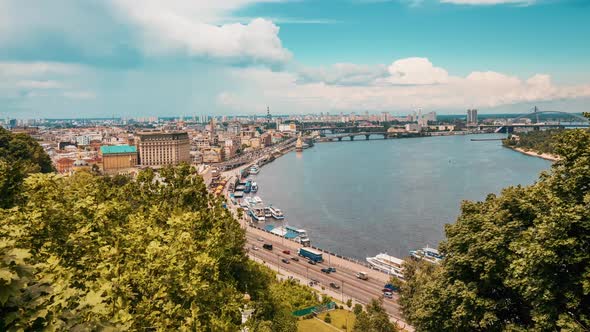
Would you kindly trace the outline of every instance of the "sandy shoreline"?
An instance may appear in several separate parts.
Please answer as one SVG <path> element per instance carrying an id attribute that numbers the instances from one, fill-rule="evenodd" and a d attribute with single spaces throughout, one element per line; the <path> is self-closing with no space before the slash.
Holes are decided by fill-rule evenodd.
<path id="1" fill-rule="evenodd" d="M 544 159 L 552 161 L 557 161 L 560 159 L 559 156 L 554 155 L 546 153 L 537 153 L 539 152 L 525 150 L 521 148 L 516 148 L 510 147 L 511 149 L 516 151 L 527 155 Z"/>

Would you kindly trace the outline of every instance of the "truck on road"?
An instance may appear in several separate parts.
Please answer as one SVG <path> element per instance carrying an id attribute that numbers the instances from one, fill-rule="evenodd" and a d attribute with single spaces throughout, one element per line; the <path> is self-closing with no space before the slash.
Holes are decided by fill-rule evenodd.
<path id="1" fill-rule="evenodd" d="M 363 272 L 357 272 L 356 275 L 357 278 L 363 280 L 368 280 L 368 276 L 367 273 Z"/>
<path id="2" fill-rule="evenodd" d="M 307 258 L 312 261 L 317 263 L 318 262 L 322 262 L 323 260 L 322 253 L 318 251 L 308 248 L 300 248 L 298 251 L 298 255 Z"/>

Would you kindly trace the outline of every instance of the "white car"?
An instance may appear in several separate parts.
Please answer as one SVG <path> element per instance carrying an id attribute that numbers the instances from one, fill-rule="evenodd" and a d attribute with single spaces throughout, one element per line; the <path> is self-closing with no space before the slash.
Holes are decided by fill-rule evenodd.
<path id="1" fill-rule="evenodd" d="M 258 250 L 260 249 L 256 246 L 252 246 L 252 249 L 254 250 Z"/>

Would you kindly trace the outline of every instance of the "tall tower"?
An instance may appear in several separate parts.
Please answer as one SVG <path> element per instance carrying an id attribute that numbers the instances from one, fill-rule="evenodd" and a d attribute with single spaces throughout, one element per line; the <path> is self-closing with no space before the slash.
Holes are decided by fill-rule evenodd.
<path id="1" fill-rule="evenodd" d="M 267 114 L 266 116 L 267 130 L 269 126 L 272 119 L 269 108 L 267 105 Z"/>
<path id="2" fill-rule="evenodd" d="M 299 152 L 303 151 L 303 142 L 301 132 L 300 132 L 297 139 L 296 146 L 296 151 Z"/>
<path id="3" fill-rule="evenodd" d="M 539 111 L 537 107 L 538 106 L 534 106 L 533 112 L 535 115 L 535 120 L 536 122 L 534 123 L 539 123 Z"/>

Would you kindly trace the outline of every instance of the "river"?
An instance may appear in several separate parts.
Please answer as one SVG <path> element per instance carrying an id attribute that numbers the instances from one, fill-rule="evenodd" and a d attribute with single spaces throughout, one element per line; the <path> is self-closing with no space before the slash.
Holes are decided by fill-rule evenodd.
<path id="1" fill-rule="evenodd" d="M 488 193 L 498 193 L 506 186 L 533 184 L 541 171 L 550 169 L 550 161 L 528 156 L 502 147 L 499 141 L 470 141 L 471 138 L 486 138 L 503 137 L 498 135 L 454 136 L 380 140 L 359 140 L 317 144 L 301 153 L 291 152 L 263 167 L 255 179 L 260 188 L 258 194 L 265 202 L 281 208 L 285 214 L 287 224 L 307 229 L 313 245 L 347 256 L 363 260 L 384 251 L 399 258 L 407 256 L 409 250 L 429 245 L 436 246 L 444 237 L 444 225 L 454 222 L 459 213 L 461 200 L 483 200 Z"/>

